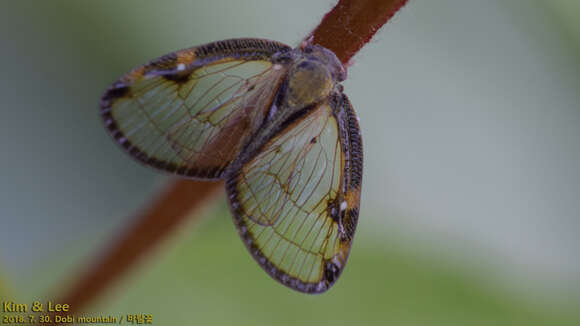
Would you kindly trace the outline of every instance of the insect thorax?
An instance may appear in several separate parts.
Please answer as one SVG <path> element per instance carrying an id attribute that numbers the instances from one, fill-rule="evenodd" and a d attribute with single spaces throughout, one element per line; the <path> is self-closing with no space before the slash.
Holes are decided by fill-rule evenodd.
<path id="1" fill-rule="evenodd" d="M 286 99 L 288 106 L 295 108 L 303 108 L 322 101 L 328 98 L 338 84 L 345 79 L 346 73 L 344 68 L 334 53 L 321 46 L 315 45 L 308 45 L 303 49 L 297 48 L 280 58 L 289 65 L 287 78 Z"/>
<path id="2" fill-rule="evenodd" d="M 296 63 L 290 70 L 288 74 L 288 80 L 287 97 L 288 103 L 291 107 L 295 107 L 299 106 L 306 107 L 312 104 L 317 103 L 328 97 L 333 89 L 335 83 L 328 68 L 320 62 L 311 59 L 305 58 Z"/>

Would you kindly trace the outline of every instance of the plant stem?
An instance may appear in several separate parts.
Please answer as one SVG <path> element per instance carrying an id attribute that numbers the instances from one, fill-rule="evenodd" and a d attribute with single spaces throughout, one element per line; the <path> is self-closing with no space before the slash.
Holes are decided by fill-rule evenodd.
<path id="1" fill-rule="evenodd" d="M 373 36 L 408 0 L 339 0 L 338 4 L 329 12 L 325 15 L 322 21 L 309 37 L 313 38 L 312 42 L 323 46 L 333 51 L 345 66 L 349 61 Z"/>

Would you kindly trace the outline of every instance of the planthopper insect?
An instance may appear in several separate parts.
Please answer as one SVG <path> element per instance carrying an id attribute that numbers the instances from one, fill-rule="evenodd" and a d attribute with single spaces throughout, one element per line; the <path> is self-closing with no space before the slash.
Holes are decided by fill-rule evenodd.
<path id="1" fill-rule="evenodd" d="M 260 39 L 232 39 L 207 44 L 167 54 L 127 73 L 111 85 L 100 99 L 101 115 L 107 130 L 117 143 L 138 161 L 163 171 L 198 180 L 225 179 L 228 200 L 235 224 L 242 239 L 252 256 L 270 276 L 290 288 L 307 293 L 322 293 L 334 284 L 346 264 L 358 219 L 362 172 L 362 142 L 357 117 L 340 83 L 346 78 L 346 70 L 332 51 L 317 45 L 305 43 L 294 49 L 282 43 Z"/>

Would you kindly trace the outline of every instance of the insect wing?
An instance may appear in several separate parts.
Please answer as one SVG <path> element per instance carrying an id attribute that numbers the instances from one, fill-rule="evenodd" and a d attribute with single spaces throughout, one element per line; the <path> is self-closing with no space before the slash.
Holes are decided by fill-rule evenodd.
<path id="1" fill-rule="evenodd" d="M 337 279 L 345 265 L 350 249 L 358 217 L 360 186 L 362 171 L 362 152 L 358 123 L 346 96 L 341 94 L 331 97 L 328 101 L 291 122 L 263 146 L 259 152 L 228 177 L 227 190 L 236 226 L 242 238 L 252 255 L 268 274 L 285 285 L 301 292 L 318 293 L 326 291 Z"/>
<path id="2" fill-rule="evenodd" d="M 274 98 L 285 71 L 279 67 L 273 68 L 270 58 L 275 52 L 291 50 L 287 45 L 271 41 L 254 39 L 235 39 L 216 42 L 172 53 L 159 58 L 124 75 L 107 90 L 101 100 L 101 113 L 108 131 L 121 146 L 139 161 L 165 171 L 196 178 L 220 178 L 231 161 L 236 157 L 252 131 L 262 122 Z"/>

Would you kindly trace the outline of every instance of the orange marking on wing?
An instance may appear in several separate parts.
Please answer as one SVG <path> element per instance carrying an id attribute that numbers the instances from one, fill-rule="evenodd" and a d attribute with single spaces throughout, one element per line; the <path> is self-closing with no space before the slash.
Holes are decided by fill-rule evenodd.
<path id="1" fill-rule="evenodd" d="M 145 67 L 143 66 L 133 70 L 126 75 L 124 79 L 129 82 L 134 82 L 143 78 L 145 70 Z"/>
<path id="2" fill-rule="evenodd" d="M 358 189 L 351 189 L 347 190 L 346 196 L 345 199 L 347 203 L 347 207 L 350 208 L 358 207 L 360 202 L 360 188 L 356 188 Z"/>
<path id="3" fill-rule="evenodd" d="M 336 258 L 341 262 L 343 266 L 345 265 L 352 245 L 352 239 L 350 238 L 346 238 L 342 239 L 342 237 L 339 242 L 339 248 L 336 254 Z"/>
<path id="4" fill-rule="evenodd" d="M 177 64 L 183 64 L 187 65 L 192 63 L 196 58 L 194 51 L 188 50 L 189 51 L 185 51 L 177 53 Z"/>

